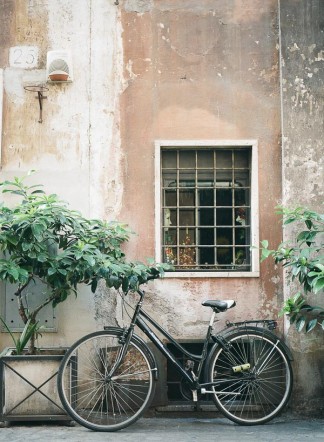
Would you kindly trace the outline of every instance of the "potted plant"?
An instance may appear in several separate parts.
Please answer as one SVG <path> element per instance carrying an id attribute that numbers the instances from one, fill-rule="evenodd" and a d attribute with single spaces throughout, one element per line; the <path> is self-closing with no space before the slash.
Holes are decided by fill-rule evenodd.
<path id="1" fill-rule="evenodd" d="M 99 280 L 105 280 L 108 287 L 120 288 L 125 291 L 134 289 L 146 280 L 149 275 L 162 273 L 164 265 L 146 265 L 142 263 L 127 262 L 120 246 L 129 239 L 130 231 L 121 223 L 84 218 L 79 212 L 72 210 L 54 194 L 45 194 L 41 185 L 29 186 L 25 184 L 26 177 L 16 178 L 12 181 L 6 181 L 1 184 L 3 194 L 10 194 L 9 203 L 13 203 L 13 197 L 19 197 L 19 203 L 12 206 L 3 203 L 0 207 L 0 248 L 4 256 L 0 261 L 0 281 L 16 285 L 17 311 L 26 327 L 17 339 L 2 319 L 3 327 L 9 331 L 16 346 L 8 352 L 3 352 L 0 359 L 0 371 L 2 391 L 0 395 L 0 410 L 3 420 L 20 420 L 25 416 L 30 420 L 29 407 L 34 416 L 36 407 L 34 399 L 37 393 L 49 406 L 49 411 L 44 410 L 45 404 L 41 404 L 36 414 L 41 413 L 44 418 L 55 419 L 55 410 L 59 412 L 56 418 L 61 420 L 63 411 L 57 398 L 51 396 L 55 387 L 55 377 L 62 355 L 54 355 L 55 365 L 44 379 L 33 369 L 28 368 L 34 375 L 33 380 L 18 372 L 18 364 L 20 360 L 41 360 L 42 368 L 40 372 L 44 373 L 44 361 L 52 358 L 48 353 L 44 354 L 35 345 L 36 336 L 40 333 L 39 312 L 51 303 L 54 307 L 63 302 L 73 293 L 76 297 L 79 284 L 88 284 L 94 293 Z M 46 288 L 46 299 L 37 299 L 37 292 L 32 293 L 36 281 L 40 281 Z M 31 308 L 26 302 L 25 294 L 27 290 L 34 299 L 35 307 Z M 20 399 L 22 384 L 27 385 L 27 397 Z M 7 388 L 7 383 L 12 379 L 17 388 Z M 14 398 L 10 400 L 8 391 L 14 392 Z"/>
<path id="2" fill-rule="evenodd" d="M 288 271 L 287 275 L 296 289 L 296 293 L 291 296 L 285 301 L 281 314 L 286 314 L 289 318 L 291 324 L 295 324 L 298 331 L 303 331 L 309 332 L 319 325 L 324 331 L 324 308 L 319 306 L 312 305 L 308 300 L 309 294 L 318 294 L 323 293 L 324 285 L 324 245 L 323 241 L 324 233 L 324 215 L 303 207 L 298 207 L 294 209 L 280 208 L 278 212 L 283 216 L 283 221 L 284 227 L 293 223 L 295 240 L 282 243 L 274 250 L 269 249 L 269 245 L 267 240 L 261 241 L 262 249 L 261 261 L 271 256 L 277 264 L 282 264 L 284 268 Z"/>

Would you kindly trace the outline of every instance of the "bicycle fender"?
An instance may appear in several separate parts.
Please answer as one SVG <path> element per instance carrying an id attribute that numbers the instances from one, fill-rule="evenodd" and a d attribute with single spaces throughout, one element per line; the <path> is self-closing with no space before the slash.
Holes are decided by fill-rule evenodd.
<path id="1" fill-rule="evenodd" d="M 290 349 L 289 348 L 285 342 L 275 334 L 272 332 L 266 329 L 260 329 L 260 327 L 255 327 L 251 326 L 247 327 L 243 326 L 241 327 L 236 328 L 238 329 L 234 329 L 234 331 L 238 330 L 239 331 L 258 331 L 260 332 L 270 339 L 275 340 L 279 340 L 280 344 L 283 348 L 284 351 L 286 352 L 289 359 L 291 361 L 293 360 L 293 356 Z M 233 332 L 233 328 L 231 331 Z"/>
<path id="2" fill-rule="evenodd" d="M 149 360 L 152 364 L 155 369 L 154 374 L 153 376 L 155 381 L 157 381 L 159 377 L 159 371 L 157 363 L 154 355 L 150 348 L 149 348 L 147 344 L 141 337 L 134 333 L 132 337 L 133 340 L 144 347 L 146 353 Z M 122 334 L 125 332 L 122 328 L 113 326 L 108 326 L 103 328 L 106 331 L 113 331 Z"/>
<path id="3" fill-rule="evenodd" d="M 263 334 L 265 336 L 271 340 L 279 340 L 279 344 L 283 349 L 286 353 L 290 361 L 293 361 L 293 356 L 290 349 L 289 348 L 283 340 L 269 330 L 258 327 L 251 326 L 245 327 L 247 326 L 240 326 L 240 327 L 228 329 L 225 333 L 220 336 L 222 336 L 226 339 L 228 336 L 234 333 L 239 332 L 254 332 L 256 331 Z M 212 347 L 209 353 L 210 354 L 212 354 L 217 346 L 221 345 L 220 344 L 216 342 Z"/>

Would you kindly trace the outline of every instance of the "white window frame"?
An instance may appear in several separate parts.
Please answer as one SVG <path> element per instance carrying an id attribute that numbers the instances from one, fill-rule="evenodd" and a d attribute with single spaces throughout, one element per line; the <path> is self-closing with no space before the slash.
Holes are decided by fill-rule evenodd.
<path id="1" fill-rule="evenodd" d="M 155 256 L 156 262 L 162 262 L 161 243 L 162 198 L 161 191 L 162 187 L 161 178 L 161 150 L 166 147 L 169 149 L 182 147 L 196 149 L 200 147 L 218 147 L 241 148 L 251 147 L 251 244 L 252 248 L 251 255 L 251 271 L 232 272 L 228 271 L 217 272 L 203 271 L 191 271 L 181 272 L 183 271 L 166 272 L 164 277 L 177 278 L 187 278 L 196 277 L 203 278 L 220 277 L 247 278 L 260 276 L 259 245 L 259 201 L 258 178 L 258 144 L 256 139 L 241 139 L 237 140 L 156 140 L 155 143 Z"/>

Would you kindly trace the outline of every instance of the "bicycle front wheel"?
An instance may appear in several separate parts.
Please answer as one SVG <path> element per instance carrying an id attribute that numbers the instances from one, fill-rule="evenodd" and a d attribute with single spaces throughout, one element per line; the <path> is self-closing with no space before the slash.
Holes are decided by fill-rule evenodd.
<path id="1" fill-rule="evenodd" d="M 116 431 L 126 427 L 136 421 L 150 404 L 154 395 L 155 387 L 154 374 L 156 367 L 145 345 L 133 336 L 126 353 L 117 369 L 111 376 L 109 374 L 123 346 L 121 342 L 122 330 L 113 330 L 96 332 L 88 335 L 76 342 L 67 352 L 61 364 L 58 376 L 58 389 L 61 401 L 68 414 L 78 423 L 92 430 L 99 431 Z"/>
<path id="2" fill-rule="evenodd" d="M 275 335 L 252 329 L 243 329 L 226 336 L 226 340 L 229 345 L 227 350 L 217 345 L 210 356 L 207 370 L 209 381 L 214 383 L 212 390 L 214 403 L 224 415 L 236 423 L 244 425 L 254 425 L 266 423 L 278 415 L 287 403 L 291 394 L 293 378 L 290 360 L 281 342 Z"/>

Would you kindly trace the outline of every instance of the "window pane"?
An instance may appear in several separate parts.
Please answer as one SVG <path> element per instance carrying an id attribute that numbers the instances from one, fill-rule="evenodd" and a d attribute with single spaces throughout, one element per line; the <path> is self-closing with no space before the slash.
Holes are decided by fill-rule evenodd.
<path id="1" fill-rule="evenodd" d="M 229 151 L 220 151 L 216 153 L 216 168 L 232 168 L 232 152 L 231 150 Z"/>
<path id="2" fill-rule="evenodd" d="M 165 208 L 163 211 L 163 217 L 164 215 L 163 222 L 163 226 L 165 227 L 176 226 L 177 224 L 177 211 L 178 210 L 174 209 Z"/>
<path id="3" fill-rule="evenodd" d="M 188 170 L 184 169 L 179 171 L 179 186 L 182 187 L 195 187 L 195 184 L 196 174 L 195 170 Z"/>
<path id="4" fill-rule="evenodd" d="M 199 189 L 198 192 L 199 205 L 202 206 L 214 206 L 214 190 L 212 189 Z"/>
<path id="5" fill-rule="evenodd" d="M 207 188 L 214 187 L 214 176 L 213 171 L 208 170 L 204 169 L 206 170 L 199 170 L 197 174 L 198 183 L 198 187 L 205 187 Z"/>
<path id="6" fill-rule="evenodd" d="M 235 230 L 235 244 L 240 245 L 246 245 L 247 243 L 247 237 L 248 237 L 246 228 L 238 228 L 236 229 Z"/>
<path id="7" fill-rule="evenodd" d="M 249 186 L 249 171 L 247 171 L 236 169 L 234 172 L 234 179 L 236 186 L 245 187 Z"/>
<path id="8" fill-rule="evenodd" d="M 209 168 L 213 169 L 214 167 L 214 152 L 211 150 L 203 150 L 197 152 L 197 167 L 200 168 Z"/>
<path id="9" fill-rule="evenodd" d="M 195 206 L 195 191 L 193 190 L 179 190 L 179 206 Z"/>
<path id="10" fill-rule="evenodd" d="M 195 211 L 190 209 L 182 209 L 180 210 L 179 211 L 179 226 L 194 226 L 195 224 Z"/>
<path id="11" fill-rule="evenodd" d="M 180 229 L 179 230 L 179 244 L 184 245 L 195 245 L 196 241 L 195 240 L 195 229 L 189 229 L 191 228 L 182 229 L 184 228 Z"/>
<path id="12" fill-rule="evenodd" d="M 195 169 L 196 167 L 196 151 L 194 150 L 186 150 L 182 151 L 179 151 L 179 168 L 191 168 Z"/>
<path id="13" fill-rule="evenodd" d="M 198 230 L 199 238 L 200 239 L 199 244 L 204 245 L 214 245 L 215 243 L 214 235 L 215 231 L 214 228 L 202 228 Z"/>
<path id="14" fill-rule="evenodd" d="M 206 209 L 201 209 L 198 211 L 199 221 L 199 225 L 204 226 L 214 226 L 214 209 L 210 209 L 208 208 Z"/>
<path id="15" fill-rule="evenodd" d="M 177 166 L 177 152 L 175 151 L 165 151 L 163 152 L 162 153 L 162 168 L 176 168 Z"/>
<path id="16" fill-rule="evenodd" d="M 233 212 L 232 208 L 219 208 L 221 209 L 216 209 L 216 221 L 217 225 L 222 226 L 232 226 L 233 224 Z"/>
<path id="17" fill-rule="evenodd" d="M 249 155 L 247 155 L 247 151 L 245 150 L 241 150 L 243 151 L 236 151 L 234 154 L 234 167 L 237 168 L 248 168 L 249 166 Z"/>
<path id="18" fill-rule="evenodd" d="M 214 249 L 212 248 L 203 247 L 199 248 L 199 258 L 200 264 L 206 268 L 209 268 L 205 266 L 215 264 L 215 260 Z"/>
<path id="19" fill-rule="evenodd" d="M 249 204 L 250 198 L 249 193 L 249 189 L 235 189 L 234 191 L 235 199 L 235 203 L 234 201 L 235 206 L 248 206 Z"/>
<path id="20" fill-rule="evenodd" d="M 216 192 L 216 205 L 219 206 L 232 206 L 232 193 L 233 193 L 231 189 L 217 189 Z"/>
<path id="21" fill-rule="evenodd" d="M 177 185 L 177 176 L 176 172 L 171 172 L 173 173 L 167 172 L 163 172 L 163 187 L 176 187 Z"/>
<path id="22" fill-rule="evenodd" d="M 165 228 L 164 230 L 163 228 L 164 240 L 164 244 L 167 245 L 176 245 L 177 243 L 177 230 L 174 228 Z"/>
<path id="23" fill-rule="evenodd" d="M 176 190 L 165 190 L 164 193 L 164 205 L 167 206 L 176 206 L 177 204 L 177 195 Z"/>

